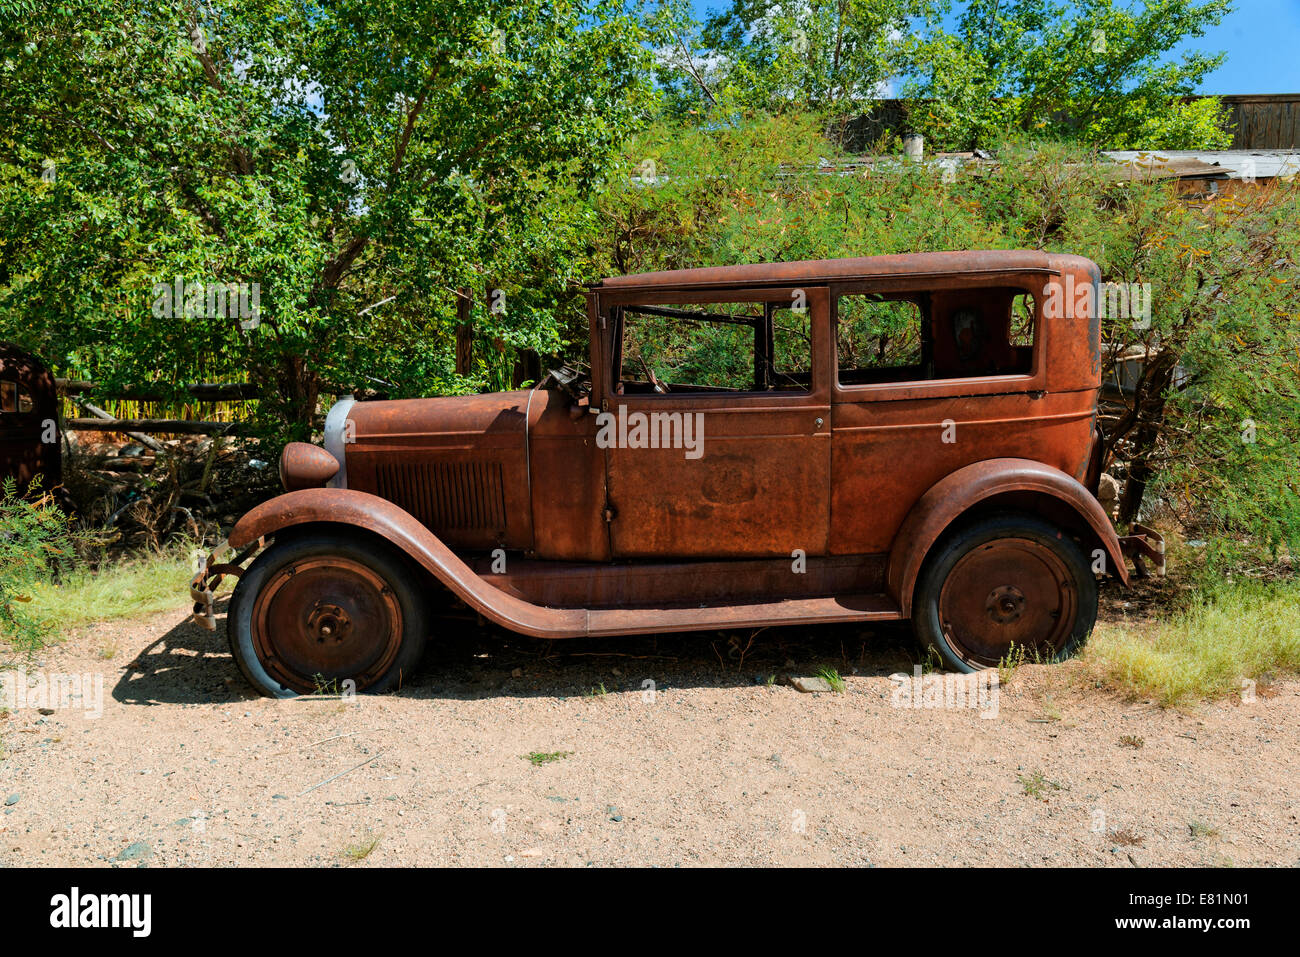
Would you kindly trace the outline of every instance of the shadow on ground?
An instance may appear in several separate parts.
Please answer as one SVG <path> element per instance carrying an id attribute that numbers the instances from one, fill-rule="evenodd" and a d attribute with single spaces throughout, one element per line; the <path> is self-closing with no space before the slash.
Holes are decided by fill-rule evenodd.
<path id="1" fill-rule="evenodd" d="M 466 618 L 437 619 L 427 652 L 417 672 L 395 694 L 400 697 L 474 700 L 495 697 L 573 697 L 609 691 L 642 690 L 647 679 L 659 690 L 676 687 L 735 687 L 781 679 L 790 674 L 814 675 L 824 666 L 842 674 L 883 675 L 910 670 L 921 654 L 906 622 L 716 631 L 618 638 L 549 640 L 527 638 Z M 178 613 L 176 623 L 138 652 L 112 693 L 117 702 L 139 705 L 176 704 L 219 704 L 256 697 L 229 653 L 223 616 L 214 634 Z"/>

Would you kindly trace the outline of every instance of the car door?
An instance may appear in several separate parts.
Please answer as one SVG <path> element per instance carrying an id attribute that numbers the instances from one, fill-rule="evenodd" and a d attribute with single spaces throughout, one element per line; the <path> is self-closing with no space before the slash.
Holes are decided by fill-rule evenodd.
<path id="1" fill-rule="evenodd" d="M 738 290 L 652 290 L 602 295 L 601 308 L 610 339 L 607 383 L 598 419 L 597 444 L 606 451 L 606 510 L 613 558 L 734 558 L 815 556 L 827 553 L 830 498 L 830 394 L 828 297 L 826 288 L 783 288 Z"/>

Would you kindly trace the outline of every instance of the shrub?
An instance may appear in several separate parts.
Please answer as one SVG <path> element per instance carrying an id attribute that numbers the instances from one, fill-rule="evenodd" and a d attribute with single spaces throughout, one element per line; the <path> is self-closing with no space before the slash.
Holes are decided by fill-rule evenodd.
<path id="1" fill-rule="evenodd" d="M 74 556 L 74 535 L 69 531 L 67 518 L 55 503 L 51 494 L 41 492 L 38 479 L 32 482 L 26 495 L 20 495 L 15 479 L 7 478 L 0 487 L 0 635 L 19 649 L 30 652 L 42 646 L 48 639 L 54 623 L 32 610 L 33 588 L 72 564 Z"/>

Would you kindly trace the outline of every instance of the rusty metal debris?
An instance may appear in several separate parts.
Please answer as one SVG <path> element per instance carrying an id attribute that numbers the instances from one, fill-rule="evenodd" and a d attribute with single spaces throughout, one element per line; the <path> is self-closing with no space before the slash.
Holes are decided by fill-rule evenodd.
<path id="1" fill-rule="evenodd" d="M 45 489 L 55 488 L 62 482 L 62 464 L 57 426 L 57 396 L 54 380 L 45 364 L 34 355 L 10 343 L 0 343 L 0 478 L 13 478 L 21 488 L 39 474 Z"/>

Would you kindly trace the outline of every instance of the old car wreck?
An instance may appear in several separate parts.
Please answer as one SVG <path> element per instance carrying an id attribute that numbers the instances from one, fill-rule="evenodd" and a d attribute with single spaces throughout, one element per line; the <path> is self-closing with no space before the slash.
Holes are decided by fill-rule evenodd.
<path id="1" fill-rule="evenodd" d="M 59 486 L 62 480 L 62 462 L 56 426 L 58 401 L 55 381 L 48 368 L 37 356 L 11 343 L 0 342 L 0 478 L 12 479 L 19 491 L 25 490 L 33 479 L 39 477 L 43 488 L 48 490 Z"/>
<path id="2" fill-rule="evenodd" d="M 390 401 L 339 401 L 328 414 L 322 447 L 291 443 L 279 463 L 286 492 L 243 515 L 229 535 L 230 561 L 212 557 L 192 585 L 197 619 L 215 628 L 214 593 L 223 576 L 239 576 L 226 613 L 230 646 L 244 674 L 262 694 L 287 696 L 344 681 L 371 692 L 396 687 L 415 668 L 444 597 L 461 602 L 504 629 L 545 638 L 910 619 L 919 639 L 960 672 L 995 666 L 1014 646 L 1056 660 L 1075 653 L 1096 621 L 1099 579 L 1129 580 L 1125 554 L 1163 563 L 1163 543 L 1149 529 L 1121 539 L 1094 495 L 1103 466 L 1096 410 L 1101 364 L 1097 266 L 1082 257 L 1027 251 L 934 253 L 684 270 L 609 278 L 589 288 L 590 376 L 558 369 L 535 389 L 497 394 Z"/>

